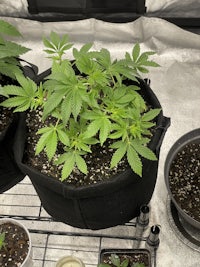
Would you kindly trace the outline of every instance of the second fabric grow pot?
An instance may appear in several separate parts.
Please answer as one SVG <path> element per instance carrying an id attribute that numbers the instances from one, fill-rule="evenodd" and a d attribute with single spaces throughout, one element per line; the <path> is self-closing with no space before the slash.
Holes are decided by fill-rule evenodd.
<path id="1" fill-rule="evenodd" d="M 14 117 L 11 123 L 7 129 L 2 132 L 1 133 L 0 138 L 1 136 L 0 145 L 0 193 L 2 193 L 6 191 L 12 187 L 23 179 L 24 175 L 19 169 L 15 163 L 14 160 L 12 150 L 13 141 L 15 134 L 16 127 L 18 122 L 19 116 L 14 116 Z"/>
<path id="2" fill-rule="evenodd" d="M 2 131 L 0 133 L 0 193 L 2 193 L 8 190 L 19 182 L 24 178 L 24 175 L 20 170 L 15 162 L 12 149 L 13 144 L 20 117 L 18 114 L 14 114 L 9 125 Z M 21 69 L 22 69 L 25 76 L 30 78 L 34 80 L 36 76 L 38 71 L 37 67 L 27 62 L 25 62 L 29 65 L 23 66 L 21 64 Z M 22 61 L 24 60 L 20 60 L 20 62 Z"/>
<path id="3" fill-rule="evenodd" d="M 122 224 L 139 215 L 141 205 L 148 204 L 152 196 L 156 182 L 158 166 L 158 161 L 143 160 L 143 177 L 139 177 L 129 168 L 124 172 L 114 176 L 107 180 L 93 185 L 76 187 L 62 182 L 59 180 L 41 173 L 35 169 L 23 163 L 23 158 L 26 141 L 25 139 L 26 131 L 26 127 L 25 118 L 21 118 L 14 145 L 15 159 L 23 173 L 29 176 L 35 188 L 45 210 L 55 219 L 75 227 L 93 229 L 102 229 Z M 156 128 L 149 146 L 159 158 L 159 153 L 163 138 L 169 125 L 169 119 L 163 116 L 162 110 L 157 118 Z M 154 108 L 161 108 L 160 103 L 146 82 L 141 80 L 140 82 L 141 92 L 144 96 L 145 100 Z"/>

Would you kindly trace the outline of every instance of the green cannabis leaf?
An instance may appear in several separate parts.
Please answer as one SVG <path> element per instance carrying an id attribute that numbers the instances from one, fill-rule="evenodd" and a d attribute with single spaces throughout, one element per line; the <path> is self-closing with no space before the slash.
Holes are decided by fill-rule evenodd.
<path id="1" fill-rule="evenodd" d="M 105 142 L 109 135 L 111 128 L 111 122 L 106 114 L 100 111 L 96 111 L 96 113 L 95 110 L 92 112 L 86 112 L 83 114 L 83 118 L 90 120 L 91 120 L 91 123 L 88 125 L 87 130 L 85 133 L 86 138 L 87 137 L 91 137 L 96 136 L 96 135 L 99 130 L 99 139 L 102 146 L 104 142 Z"/>
<path id="2" fill-rule="evenodd" d="M 3 34 L 4 34 L 12 36 L 21 36 L 20 32 L 12 25 L 9 23 L 1 19 L 0 20 L 0 33 Z"/>
<path id="3" fill-rule="evenodd" d="M 5 249 L 6 248 L 5 237 L 5 232 L 1 232 L 3 233 L 0 233 L 0 252 L 3 247 Z"/>
<path id="4" fill-rule="evenodd" d="M 133 47 L 132 52 L 130 55 L 127 51 L 125 57 L 125 62 L 123 59 L 122 61 L 133 69 L 138 74 L 135 76 L 140 76 L 139 72 L 144 73 L 148 73 L 149 71 L 147 67 L 159 67 L 159 64 L 151 60 L 149 60 L 149 56 L 151 56 L 155 54 L 155 52 L 151 51 L 140 53 L 140 46 L 138 43 Z"/>
<path id="5" fill-rule="evenodd" d="M 45 93 L 41 85 L 37 86 L 35 82 L 28 78 L 25 78 L 21 73 L 20 75 L 16 75 L 16 78 L 19 84 L 19 86 L 9 85 L 3 87 L 4 96 L 9 95 L 7 96 L 12 96 L 7 99 L 0 104 L 1 106 L 9 108 L 14 108 L 14 112 L 23 112 L 29 109 L 36 109 L 43 104 Z"/>
<path id="6" fill-rule="evenodd" d="M 1 43 L 0 48 L 0 59 L 12 57 L 16 57 L 25 53 L 30 50 L 26 48 L 25 48 L 22 46 L 12 42 L 8 41 L 4 41 L 4 42 L 3 46 Z"/>
<path id="7" fill-rule="evenodd" d="M 60 64 L 63 55 L 65 54 L 65 51 L 69 50 L 72 46 L 72 44 L 68 43 L 68 39 L 69 39 L 67 34 L 66 34 L 61 37 L 56 33 L 55 32 L 51 32 L 49 41 L 47 38 L 43 38 L 43 42 L 47 49 L 44 50 L 44 51 L 51 56 L 48 56 L 54 60 L 58 61 Z"/>
<path id="8" fill-rule="evenodd" d="M 143 263 L 136 263 L 131 266 L 132 267 L 145 267 L 145 264 Z"/>
<path id="9" fill-rule="evenodd" d="M 47 81 L 44 86 L 47 90 L 51 90 L 53 88 L 52 93 L 49 97 L 44 106 L 44 118 L 46 118 L 53 110 L 59 106 L 61 107 L 61 112 L 63 120 L 66 124 L 71 115 L 71 113 L 76 121 L 77 118 L 85 101 L 89 101 L 89 96 L 87 90 L 87 86 L 84 81 L 82 81 L 77 77 L 71 67 L 67 67 L 72 69 L 67 73 L 61 72 L 62 68 L 62 64 L 66 63 L 61 63 L 60 69 L 57 65 L 56 74 L 52 73 L 49 77 L 53 83 L 53 87 L 50 82 L 51 81 Z M 55 69 L 55 63 L 54 66 Z"/>
<path id="10" fill-rule="evenodd" d="M 123 260 L 121 263 L 120 258 L 117 254 L 111 254 L 110 258 L 111 264 L 107 263 L 101 263 L 97 266 L 100 267 L 110 267 L 114 265 L 116 267 L 127 267 L 129 263 L 129 259 L 128 258 Z M 136 262 L 138 263 L 133 263 L 131 267 L 145 267 L 144 263 L 140 263 Z"/>
<path id="11" fill-rule="evenodd" d="M 62 177 L 64 177 L 60 180 L 62 181 L 71 174 L 72 171 L 76 166 L 82 173 L 87 174 L 87 166 L 85 161 L 83 157 L 82 156 L 84 153 L 77 150 L 74 151 L 69 151 L 63 154 L 57 159 L 56 164 L 59 165 L 63 163 L 64 163 L 62 170 Z"/>
<path id="12" fill-rule="evenodd" d="M 19 37 L 21 36 L 20 32 L 14 26 L 7 22 L 3 20 L 0 20 L 0 74 L 2 74 L 11 78 L 15 79 L 15 74 L 19 74 L 22 73 L 21 69 L 19 65 L 19 61 L 15 58 L 17 58 L 21 55 L 31 50 L 27 48 L 16 43 L 9 41 L 5 39 L 5 35 L 9 35 Z"/>
<path id="13" fill-rule="evenodd" d="M 36 151 L 36 155 L 40 153 L 43 149 L 45 149 L 49 160 L 51 160 L 55 154 L 58 143 L 58 137 L 57 128 L 52 125 L 51 126 L 43 128 L 39 130 L 38 129 L 38 134 L 42 134 L 37 144 Z"/>
<path id="14" fill-rule="evenodd" d="M 114 266 L 119 267 L 123 267 L 121 266 L 126 267 L 127 267 L 129 262 L 129 260 L 127 259 L 122 262 L 120 262 L 120 260 L 119 256 L 115 254 L 111 254 L 111 258 L 110 256 L 111 262 L 112 262 Z"/>

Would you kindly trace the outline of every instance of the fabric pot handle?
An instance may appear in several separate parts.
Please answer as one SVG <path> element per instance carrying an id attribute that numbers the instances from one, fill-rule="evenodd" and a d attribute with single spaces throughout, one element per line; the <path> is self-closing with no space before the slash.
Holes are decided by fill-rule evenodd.
<path id="1" fill-rule="evenodd" d="M 167 130 L 171 123 L 171 122 L 170 118 L 166 117 L 163 117 L 161 124 L 158 129 L 160 129 L 161 133 L 159 141 L 155 149 L 155 152 L 156 156 L 159 156 L 161 144 L 162 144 L 163 140 Z"/>
<path id="2" fill-rule="evenodd" d="M 23 67 L 23 72 L 25 76 L 31 79 L 36 82 L 37 82 L 37 80 L 38 68 L 37 66 L 27 61 L 20 58 L 17 59 L 21 62 L 26 62 L 24 63 L 29 64 L 24 66 Z"/>
<path id="3" fill-rule="evenodd" d="M 37 82 L 35 83 L 38 83 L 42 81 L 46 78 L 47 78 L 47 75 L 48 77 L 51 73 L 51 69 L 50 68 L 46 70 L 45 71 L 38 75 L 37 76 L 35 81 Z"/>

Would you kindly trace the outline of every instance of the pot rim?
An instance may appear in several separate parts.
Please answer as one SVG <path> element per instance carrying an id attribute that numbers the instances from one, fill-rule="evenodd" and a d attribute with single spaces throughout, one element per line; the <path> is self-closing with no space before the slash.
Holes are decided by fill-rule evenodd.
<path id="1" fill-rule="evenodd" d="M 172 146 L 169 151 L 165 161 L 164 170 L 164 174 L 165 182 L 169 195 L 171 199 L 178 211 L 181 216 L 191 225 L 198 229 L 200 229 L 200 222 L 193 218 L 185 212 L 177 202 L 172 194 L 169 183 L 169 172 L 171 164 L 179 151 L 181 151 L 184 146 L 198 140 L 200 144 L 200 128 L 196 128 L 198 129 L 195 129 L 186 133 L 179 138 Z"/>
<path id="2" fill-rule="evenodd" d="M 30 234 L 28 230 L 24 225 L 25 224 L 23 224 L 17 220 L 12 218 L 0 218 L 0 225 L 8 222 L 21 227 L 22 228 L 23 228 L 27 235 L 29 240 L 29 246 L 27 255 L 25 259 L 21 265 L 21 267 L 26 266 L 26 265 L 28 262 L 29 258 L 32 258 L 32 243 Z"/>

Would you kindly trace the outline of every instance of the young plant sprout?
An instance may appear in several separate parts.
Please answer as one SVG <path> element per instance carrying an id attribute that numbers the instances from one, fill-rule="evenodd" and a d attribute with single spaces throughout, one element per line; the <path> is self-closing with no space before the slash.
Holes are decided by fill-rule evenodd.
<path id="1" fill-rule="evenodd" d="M 128 258 L 121 261 L 119 256 L 115 254 L 111 254 L 110 259 L 110 263 L 101 263 L 97 266 L 100 267 L 114 267 L 112 266 L 119 267 L 126 267 L 130 266 L 129 263 L 129 259 Z M 144 267 L 146 266 L 142 263 L 133 263 L 131 266 L 132 267 Z"/>
<path id="2" fill-rule="evenodd" d="M 0 233 L 0 252 L 2 248 L 6 249 L 5 236 L 5 232 L 1 232 L 3 233 Z"/>

